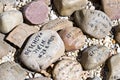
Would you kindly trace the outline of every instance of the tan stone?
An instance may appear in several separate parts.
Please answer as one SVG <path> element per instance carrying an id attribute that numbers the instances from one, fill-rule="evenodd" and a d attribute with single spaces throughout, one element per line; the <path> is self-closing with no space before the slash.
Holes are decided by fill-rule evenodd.
<path id="1" fill-rule="evenodd" d="M 7 40 L 11 42 L 19 47 L 21 47 L 26 39 L 32 34 L 39 31 L 38 30 L 36 27 L 32 26 L 31 26 L 23 23 L 19 25 L 11 32 L 10 32 L 6 39 Z"/>

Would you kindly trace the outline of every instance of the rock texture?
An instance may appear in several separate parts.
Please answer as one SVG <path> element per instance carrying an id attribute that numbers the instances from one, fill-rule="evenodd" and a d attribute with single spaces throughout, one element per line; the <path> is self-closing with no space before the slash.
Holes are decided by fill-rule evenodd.
<path id="1" fill-rule="evenodd" d="M 120 45 L 120 25 L 116 27 L 115 30 L 115 39 Z"/>

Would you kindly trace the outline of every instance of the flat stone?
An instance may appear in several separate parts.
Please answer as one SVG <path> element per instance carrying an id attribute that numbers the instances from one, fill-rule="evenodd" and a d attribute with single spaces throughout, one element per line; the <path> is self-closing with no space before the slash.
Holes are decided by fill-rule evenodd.
<path id="1" fill-rule="evenodd" d="M 120 0 L 102 0 L 102 3 L 104 11 L 110 18 L 110 19 L 114 20 L 115 19 L 119 19 L 120 17 Z"/>
<path id="2" fill-rule="evenodd" d="M 87 4 L 87 0 L 73 0 L 75 1 L 71 0 L 55 0 L 53 1 L 56 8 L 59 14 L 63 16 L 70 16 L 74 11 L 79 10 L 85 8 L 85 7 Z"/>
<path id="3" fill-rule="evenodd" d="M 60 31 L 59 34 L 61 37 L 65 45 L 66 52 L 67 51 L 72 51 L 77 50 L 81 48 L 82 48 L 85 43 L 86 37 L 79 28 L 75 27 L 66 27 L 66 28 Z"/>
<path id="4" fill-rule="evenodd" d="M 116 27 L 115 30 L 115 39 L 120 45 L 120 25 Z"/>
<path id="5" fill-rule="evenodd" d="M 120 54 L 115 54 L 117 55 L 112 56 L 108 62 L 109 73 L 108 76 L 107 80 L 119 80 L 120 78 Z"/>
<path id="6" fill-rule="evenodd" d="M 73 25 L 74 24 L 70 21 L 66 19 L 60 19 L 56 18 L 58 19 L 52 20 L 50 21 L 43 26 L 42 30 L 53 30 L 58 31 L 67 27 L 72 27 Z"/>
<path id="7" fill-rule="evenodd" d="M 33 24 L 41 24 L 45 22 L 48 18 L 48 14 L 49 10 L 48 9 L 48 5 L 42 0 L 35 0 L 37 1 L 33 1 L 24 7 L 23 13 L 26 20 Z"/>
<path id="8" fill-rule="evenodd" d="M 112 27 L 111 22 L 111 21 L 107 15 L 101 11 L 95 10 L 89 10 L 83 9 L 85 10 L 80 10 L 75 12 L 74 17 L 76 19 L 74 19 L 76 23 L 84 32 L 93 37 L 98 38 L 103 38 L 110 33 Z"/>
<path id="9" fill-rule="evenodd" d="M 36 32 L 38 32 L 38 29 L 36 27 L 32 26 L 22 23 L 23 24 L 21 24 L 17 26 L 16 27 L 12 32 L 10 32 L 6 39 L 7 40 L 11 42 L 19 47 L 21 47 L 26 39 L 31 35 Z"/>
<path id="10" fill-rule="evenodd" d="M 23 63 L 29 68 L 33 70 L 38 72 L 49 67 L 53 62 L 57 61 L 57 59 L 61 57 L 63 54 L 64 56 L 64 53 L 65 49 L 64 44 L 62 40 L 56 31 L 48 30 L 42 30 L 31 36 L 26 45 L 24 49 L 21 54 L 20 58 Z"/>
<path id="11" fill-rule="evenodd" d="M 82 52 L 81 65 L 85 68 L 83 69 L 89 70 L 94 69 L 102 64 L 109 58 L 110 52 L 108 48 L 104 46 L 98 45 L 94 45 L 92 46 L 91 46 L 86 49 Z"/>
<path id="12" fill-rule="evenodd" d="M 81 64 L 76 61 L 72 60 L 63 60 L 59 62 L 55 67 L 53 71 L 53 76 L 54 80 L 82 80 L 81 74 L 82 76 L 82 70 L 83 72 Z"/>
<path id="13" fill-rule="evenodd" d="M 10 32 L 13 28 L 22 23 L 23 23 L 23 17 L 21 12 L 17 10 L 10 10 L 12 11 L 7 11 L 0 14 L 0 32 L 5 33 L 6 33 Z"/>
<path id="14" fill-rule="evenodd" d="M 14 52 L 16 51 L 15 48 L 14 48 L 6 42 L 4 41 L 5 35 L 1 33 L 0 34 L 0 58 L 1 58 L 11 52 L 15 53 Z"/>
<path id="15" fill-rule="evenodd" d="M 0 80 L 24 80 L 26 76 L 26 74 L 27 74 L 25 70 L 20 67 L 17 63 L 13 62 L 6 62 L 1 64 L 0 65 Z"/>

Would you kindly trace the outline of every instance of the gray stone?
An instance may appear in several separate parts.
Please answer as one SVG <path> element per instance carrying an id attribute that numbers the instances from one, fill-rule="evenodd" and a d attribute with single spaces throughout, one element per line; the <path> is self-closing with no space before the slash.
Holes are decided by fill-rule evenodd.
<path id="1" fill-rule="evenodd" d="M 107 15 L 101 11 L 95 10 L 88 10 L 84 9 L 82 10 L 76 11 L 74 15 L 74 19 L 76 23 L 84 32 L 93 37 L 98 38 L 103 38 L 110 33 L 112 27 L 111 22 L 111 21 Z"/>
<path id="2" fill-rule="evenodd" d="M 81 64 L 74 60 L 63 60 L 59 62 L 55 67 L 53 71 L 53 76 L 54 80 L 82 80 L 81 74 L 82 76 L 82 70 L 83 72 Z"/>
<path id="3" fill-rule="evenodd" d="M 22 62 L 29 68 L 36 71 L 41 71 L 42 69 L 46 69 L 48 67 L 59 58 L 63 55 L 64 55 L 64 53 L 65 49 L 64 44 L 62 40 L 56 31 L 48 30 L 43 30 L 41 31 L 40 31 L 31 36 L 26 45 L 23 51 L 22 52 L 20 57 Z"/>
<path id="4" fill-rule="evenodd" d="M 87 78 L 87 80 L 102 80 L 98 77 L 96 76 L 92 78 Z"/>
<path id="5" fill-rule="evenodd" d="M 98 45 L 95 45 L 91 46 L 86 49 L 82 52 L 81 65 L 85 68 L 83 69 L 89 70 L 93 69 L 101 65 L 102 64 L 108 59 L 110 52 L 108 48 L 104 46 Z"/>
<path id="6" fill-rule="evenodd" d="M 1 3 L 3 3 L 3 5 L 10 6 L 14 6 L 16 2 L 16 0 L 0 0 Z"/>
<path id="7" fill-rule="evenodd" d="M 26 76 L 26 74 L 27 74 L 25 70 L 20 67 L 17 63 L 13 62 L 6 62 L 1 64 L 0 65 L 0 80 L 24 80 Z"/>

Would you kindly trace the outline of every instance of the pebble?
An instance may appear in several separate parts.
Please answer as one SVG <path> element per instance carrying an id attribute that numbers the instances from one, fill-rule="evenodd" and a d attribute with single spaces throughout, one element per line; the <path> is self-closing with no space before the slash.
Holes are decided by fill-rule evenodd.
<path id="1" fill-rule="evenodd" d="M 48 6 L 43 0 L 35 0 L 37 1 L 33 1 L 24 7 L 23 12 L 23 14 L 26 20 L 33 24 L 41 24 L 47 21 L 48 17 L 48 11 L 49 13 Z"/>
<path id="2" fill-rule="evenodd" d="M 115 39 L 120 45 L 120 25 L 116 27 L 115 28 Z"/>
<path id="3" fill-rule="evenodd" d="M 64 44 L 62 40 L 56 31 L 48 30 L 42 30 L 31 36 L 26 45 L 23 51 L 22 52 L 20 57 L 22 62 L 29 68 L 35 71 L 39 72 L 44 69 L 45 69 L 50 66 L 53 62 L 57 61 L 57 59 L 61 57 L 63 54 L 64 56 L 64 53 L 65 49 Z"/>
<path id="4" fill-rule="evenodd" d="M 113 56 L 109 59 L 108 64 L 109 72 L 107 80 L 119 80 L 120 78 L 120 54 L 117 54 Z"/>
<path id="5" fill-rule="evenodd" d="M 75 19 L 74 19 L 77 25 L 86 33 L 91 36 L 95 38 L 103 38 L 109 34 L 111 30 L 112 26 L 111 21 L 107 15 L 101 11 L 95 10 L 82 9 L 84 10 L 80 11 L 82 10 L 76 11 L 74 15 Z"/>
<path id="6" fill-rule="evenodd" d="M 81 80 L 82 78 L 81 79 L 82 71 L 83 71 L 82 68 L 81 64 L 74 60 L 63 60 L 59 62 L 55 67 L 53 71 L 53 76 L 54 80 Z"/>
<path id="7" fill-rule="evenodd" d="M 60 19 L 56 18 L 58 19 L 52 20 L 50 21 L 43 26 L 42 30 L 48 30 L 46 29 L 51 30 L 53 30 L 58 31 L 67 27 L 72 27 L 73 25 L 74 24 L 70 21 L 66 19 Z"/>
<path id="8" fill-rule="evenodd" d="M 71 0 L 54 0 L 53 2 L 59 14 L 63 16 L 70 16 L 74 11 L 79 10 L 85 8 L 86 4 L 87 4 L 87 0 L 73 0 L 75 1 Z"/>
<path id="9" fill-rule="evenodd" d="M 15 48 L 14 48 L 6 42 L 4 41 L 5 35 L 1 33 L 0 34 L 0 57 L 1 59 L 4 55 L 5 56 L 10 52 L 15 52 Z"/>
<path id="10" fill-rule="evenodd" d="M 120 13 L 119 15 L 120 11 L 120 7 L 119 9 L 120 5 L 120 0 L 102 0 L 102 4 L 104 11 L 110 18 L 110 19 L 114 20 L 115 19 L 119 19 L 120 17 Z"/>
<path id="11" fill-rule="evenodd" d="M 0 64 L 0 80 L 24 80 L 26 75 L 27 74 L 25 70 L 18 65 L 17 63 L 13 62 L 7 62 Z"/>
<path id="12" fill-rule="evenodd" d="M 13 28 L 22 23 L 23 23 L 23 17 L 21 12 L 17 10 L 10 10 L 12 11 L 7 11 L 0 14 L 0 32 L 5 33 L 6 33 L 10 32 Z"/>
<path id="13" fill-rule="evenodd" d="M 61 37 L 65 45 L 66 52 L 67 51 L 72 51 L 80 49 L 82 46 L 83 48 L 83 46 L 85 43 L 86 37 L 79 28 L 75 27 L 66 27 L 66 28 L 60 31 L 59 34 Z"/>
<path id="14" fill-rule="evenodd" d="M 81 63 L 81 65 L 85 68 L 83 69 L 89 70 L 94 69 L 102 64 L 109 58 L 110 52 L 108 48 L 104 46 L 98 45 L 95 45 L 91 46 L 86 49 L 82 52 Z"/>
<path id="15" fill-rule="evenodd" d="M 98 77 L 96 76 L 92 78 L 88 78 L 87 80 L 102 80 Z"/>
<path id="16" fill-rule="evenodd" d="M 16 27 L 12 32 L 10 32 L 6 39 L 7 40 L 21 48 L 21 47 L 27 38 L 32 34 L 39 31 L 38 30 L 36 27 L 28 25 L 24 23 L 21 24 L 17 26 Z"/>
<path id="17" fill-rule="evenodd" d="M 16 2 L 16 0 L 0 0 L 1 3 L 6 6 L 14 6 Z"/>

